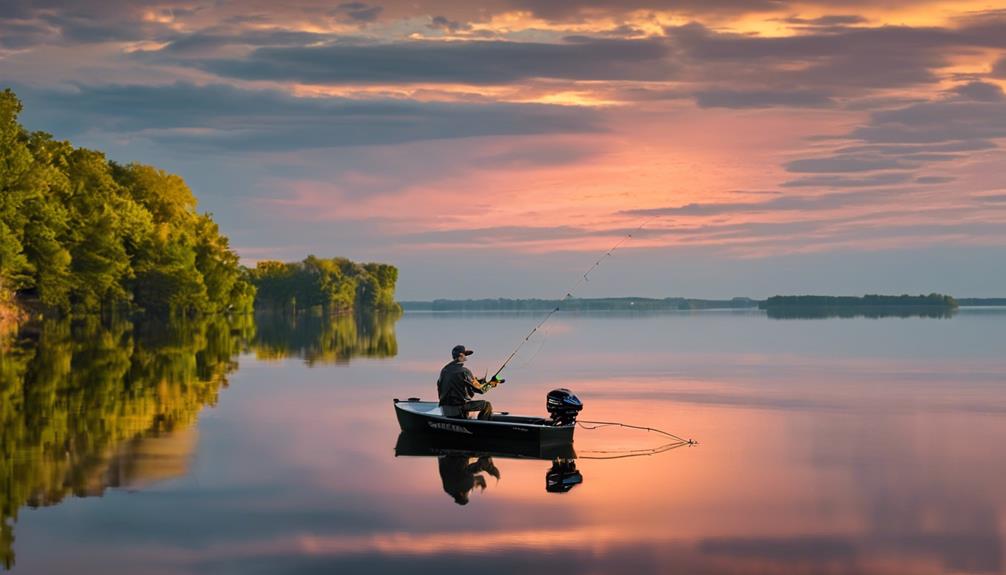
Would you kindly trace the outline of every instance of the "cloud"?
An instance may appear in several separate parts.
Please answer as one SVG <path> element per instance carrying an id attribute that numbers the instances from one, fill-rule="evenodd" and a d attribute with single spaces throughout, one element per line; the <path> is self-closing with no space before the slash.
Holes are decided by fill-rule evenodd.
<path id="1" fill-rule="evenodd" d="M 336 37 L 330 34 L 276 29 L 252 30 L 226 32 L 221 30 L 193 32 L 172 38 L 163 46 L 155 50 L 141 50 L 131 53 L 132 57 L 150 60 L 161 60 L 170 62 L 177 58 L 189 57 L 200 58 L 210 57 L 219 49 L 231 46 L 260 47 L 298 46 L 334 40 Z"/>
<path id="2" fill-rule="evenodd" d="M 698 92 L 694 94 L 697 106 L 705 108 L 757 108 L 780 107 L 825 107 L 833 105 L 834 101 L 828 94 L 804 90 L 786 91 L 763 91 L 711 90 Z"/>
<path id="3" fill-rule="evenodd" d="M 809 27 L 798 34 L 787 36 L 766 36 L 715 31 L 697 22 L 665 28 L 665 34 L 674 51 L 674 62 L 680 66 L 675 78 L 702 84 L 723 84 L 722 88 L 697 90 L 700 105 L 729 107 L 824 106 L 832 104 L 832 99 L 843 98 L 845 106 L 857 106 L 857 99 L 873 97 L 876 91 L 927 85 L 936 87 L 942 78 L 942 69 L 950 65 L 955 57 L 974 54 L 976 49 L 1006 48 L 1006 20 L 996 14 L 979 14 L 955 28 L 894 26 L 855 27 L 833 23 L 829 28 Z M 721 89 L 724 93 L 715 99 L 709 98 Z M 870 105 L 892 105 L 874 100 Z"/>
<path id="4" fill-rule="evenodd" d="M 867 21 L 864 17 L 857 15 L 828 15 L 810 19 L 795 17 L 790 17 L 782 20 L 787 23 L 803 26 L 820 27 L 833 27 L 867 23 Z"/>
<path id="5" fill-rule="evenodd" d="M 768 12 L 783 8 L 788 4 L 788 0 L 622 0 L 618 2 L 607 0 L 509 0 L 508 4 L 515 8 L 529 11 L 542 18 L 556 20 L 573 18 L 585 13 L 598 13 L 617 14 L 640 10 L 662 10 L 691 15 L 704 14 L 734 14 Z"/>
<path id="6" fill-rule="evenodd" d="M 883 191 L 830 193 L 813 195 L 783 195 L 766 201 L 754 202 L 692 203 L 682 206 L 626 210 L 618 213 L 630 216 L 641 217 L 684 216 L 715 216 L 731 214 L 747 214 L 786 211 L 813 211 L 830 210 L 852 205 L 861 205 L 866 202 L 887 200 L 892 197 L 904 194 L 904 190 L 889 190 Z"/>
<path id="7" fill-rule="evenodd" d="M 346 18 L 352 21 L 364 23 L 368 23 L 375 22 L 378 18 L 383 9 L 380 5 L 371 5 L 361 2 L 350 2 L 341 4 L 333 11 L 333 15 L 339 18 Z"/>
<path id="8" fill-rule="evenodd" d="M 945 176 L 920 176 L 915 179 L 914 182 L 919 184 L 928 185 L 942 184 L 951 182 L 957 179 L 955 177 Z"/>
<path id="9" fill-rule="evenodd" d="M 891 144 L 936 143 L 959 141 L 986 142 L 1006 136 L 1006 101 L 942 100 L 938 100 L 913 105 L 898 109 L 871 113 L 868 124 L 852 130 L 850 137 L 866 142 Z"/>
<path id="10" fill-rule="evenodd" d="M 904 169 L 912 166 L 901 159 L 877 156 L 858 156 L 841 154 L 837 156 L 796 160 L 784 164 L 786 171 L 800 173 L 835 173 L 858 172 L 893 169 Z"/>
<path id="11" fill-rule="evenodd" d="M 202 61 L 191 64 L 222 76 L 252 80 L 279 80 L 320 84 L 425 83 L 508 84 L 531 78 L 551 78 L 575 80 L 623 80 L 668 79 L 674 67 L 666 60 L 669 48 L 659 38 L 641 40 L 570 38 L 559 44 L 492 41 L 457 42 L 434 42 L 418 41 L 368 45 L 340 44 L 313 47 L 277 48 L 259 48 L 245 58 Z"/>
<path id="12" fill-rule="evenodd" d="M 171 8 L 161 7 L 156 2 L 140 3 L 123 0 L 107 0 L 99 2 L 91 0 L 45 0 L 33 1 L 5 0 L 0 8 L 0 30 L 5 37 L 10 28 L 17 25 L 46 28 L 54 33 L 33 37 L 34 45 L 51 44 L 82 44 L 118 41 L 151 40 L 171 32 L 170 28 L 155 19 L 145 18 L 145 14 L 158 10 L 169 17 L 173 12 Z M 185 12 L 180 6 L 178 12 Z"/>
<path id="13" fill-rule="evenodd" d="M 49 41 L 58 35 L 54 29 L 40 22 L 23 22 L 0 20 L 0 48 L 13 49 L 23 49 Z"/>
<path id="14" fill-rule="evenodd" d="M 991 72 L 993 77 L 1002 78 L 1006 78 L 1006 56 L 1001 58 L 994 64 Z"/>
<path id="15" fill-rule="evenodd" d="M 884 186 L 903 183 L 912 180 L 912 174 L 903 172 L 892 172 L 890 173 L 881 173 L 865 176 L 853 177 L 826 175 L 828 176 L 815 176 L 793 179 L 780 184 L 786 188 L 809 187 L 834 188 L 852 188 Z"/>
<path id="16" fill-rule="evenodd" d="M 1002 88 L 997 85 L 978 81 L 973 81 L 954 88 L 953 92 L 967 99 L 976 101 L 993 102 L 1003 101 L 1006 97 Z"/>
<path id="17" fill-rule="evenodd" d="M 473 28 L 470 24 L 451 20 L 443 16 L 433 16 L 429 25 L 430 29 L 444 30 L 452 33 L 469 31 Z"/>
<path id="18" fill-rule="evenodd" d="M 239 151 L 244 150 L 274 151 L 349 146 L 376 145 L 490 135 L 573 133 L 602 130 L 599 117 L 588 109 L 530 104 L 464 104 L 423 103 L 405 100 L 356 100 L 336 98 L 297 98 L 277 91 L 241 89 L 224 85 L 201 86 L 185 83 L 162 86 L 125 85 L 79 86 L 75 92 L 21 90 L 26 106 L 24 122 L 30 128 L 56 130 L 59 137 L 94 132 L 124 135 L 153 141 L 183 150 Z"/>

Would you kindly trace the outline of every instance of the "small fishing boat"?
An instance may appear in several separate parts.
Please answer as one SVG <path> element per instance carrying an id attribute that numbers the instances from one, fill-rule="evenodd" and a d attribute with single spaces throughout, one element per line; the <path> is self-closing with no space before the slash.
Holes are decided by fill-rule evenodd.
<path id="1" fill-rule="evenodd" d="M 489 420 L 470 419 L 461 417 L 446 417 L 437 402 L 411 398 L 404 400 L 394 399 L 395 412 L 403 432 L 418 433 L 443 436 L 452 436 L 474 441 L 504 441 L 536 445 L 543 448 L 572 444 L 576 417 L 582 407 L 581 401 L 566 388 L 549 391 L 546 404 L 550 418 L 514 415 L 504 412 L 493 414 Z"/>

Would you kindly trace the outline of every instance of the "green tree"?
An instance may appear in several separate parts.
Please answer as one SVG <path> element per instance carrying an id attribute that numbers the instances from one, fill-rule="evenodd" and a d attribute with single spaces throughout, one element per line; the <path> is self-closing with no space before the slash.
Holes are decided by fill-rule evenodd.
<path id="1" fill-rule="evenodd" d="M 76 147 L 42 132 L 28 133 L 17 121 L 23 106 L 10 89 L 0 93 L 0 289 L 6 288 L 55 310 L 89 312 L 111 309 L 142 309 L 152 313 L 187 315 L 251 310 L 255 290 L 250 277 L 209 215 L 197 214 L 195 196 L 181 178 L 153 167 L 140 164 L 119 165 L 109 161 L 99 152 Z M 300 289 L 304 297 L 313 292 L 306 287 Z"/>

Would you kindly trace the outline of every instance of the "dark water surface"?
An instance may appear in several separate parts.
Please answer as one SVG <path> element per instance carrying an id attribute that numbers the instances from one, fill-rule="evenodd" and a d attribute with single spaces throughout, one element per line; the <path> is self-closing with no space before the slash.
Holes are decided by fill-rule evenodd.
<path id="1" fill-rule="evenodd" d="M 478 374 L 495 368 L 537 320 L 537 316 L 408 314 L 400 319 L 268 319 L 235 325 L 220 321 L 174 326 L 53 322 L 23 330 L 18 343 L 6 342 L 0 355 L 3 516 L 0 557 L 17 574 L 102 573 L 432 573 L 446 570 L 488 573 L 1006 573 L 1006 345 L 1006 312 L 974 308 L 947 318 L 772 319 L 757 311 L 559 316 L 515 358 L 504 385 L 489 396 L 498 410 L 543 415 L 546 392 L 568 386 L 586 403 L 582 418 L 654 426 L 700 441 L 700 445 L 642 457 L 604 458 L 665 443 L 657 434 L 617 428 L 577 429 L 574 462 L 584 481 L 564 494 L 545 490 L 552 461 L 493 457 L 493 461 L 394 455 L 399 432 L 392 397 L 434 396 L 436 375 L 456 342 L 477 349 L 470 364 Z M 454 502 L 458 488 L 471 489 L 466 506 Z"/>

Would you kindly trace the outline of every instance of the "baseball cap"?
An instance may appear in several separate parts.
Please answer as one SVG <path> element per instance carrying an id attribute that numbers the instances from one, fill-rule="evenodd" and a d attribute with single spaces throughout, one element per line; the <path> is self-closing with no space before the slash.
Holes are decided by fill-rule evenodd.
<path id="1" fill-rule="evenodd" d="M 466 348 L 464 345 L 457 345 L 452 348 L 452 357 L 457 357 L 463 354 L 467 356 L 472 355 L 474 351 Z"/>

